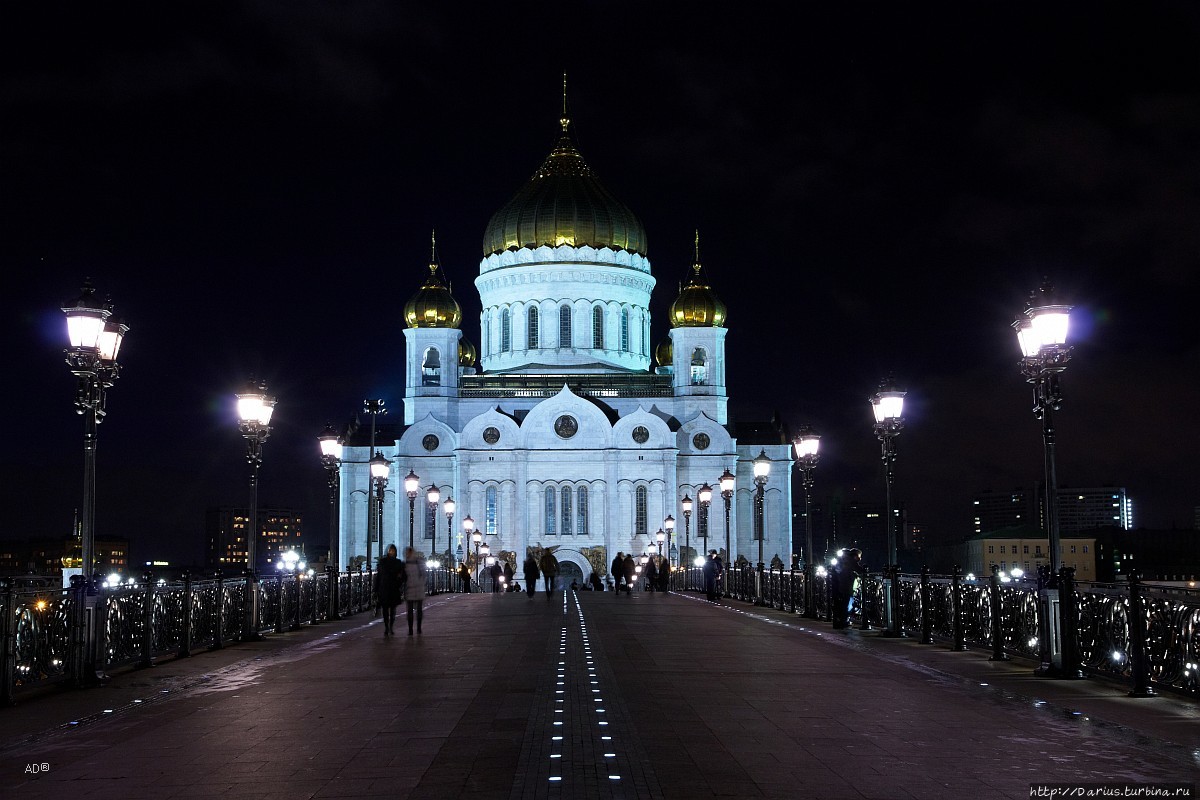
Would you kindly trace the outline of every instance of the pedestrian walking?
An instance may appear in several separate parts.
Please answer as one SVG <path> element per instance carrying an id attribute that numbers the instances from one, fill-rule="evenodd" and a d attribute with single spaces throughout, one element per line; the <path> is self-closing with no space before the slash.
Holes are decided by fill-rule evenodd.
<path id="1" fill-rule="evenodd" d="M 653 592 L 657 590 L 658 576 L 657 566 L 655 562 L 655 557 L 648 558 L 647 566 L 644 571 L 644 576 L 646 580 L 646 584 L 648 591 Z"/>
<path id="2" fill-rule="evenodd" d="M 589 582 L 592 590 L 600 592 L 604 591 L 604 587 L 598 572 L 592 571 L 590 575 Z"/>
<path id="3" fill-rule="evenodd" d="M 405 599 L 407 603 L 408 634 L 413 636 L 414 616 L 415 611 L 416 632 L 420 635 L 423 618 L 423 603 L 426 596 L 426 569 L 424 560 L 413 547 L 408 547 L 405 551 L 405 561 L 404 566 L 406 577 Z"/>
<path id="4" fill-rule="evenodd" d="M 397 546 L 391 543 L 387 549 L 385 556 L 380 560 L 374 578 L 374 588 L 377 605 L 382 612 L 385 638 L 394 635 L 394 623 L 397 605 L 404 599 L 403 591 L 405 574 L 403 566 L 397 557 Z"/>
<path id="5" fill-rule="evenodd" d="M 499 593 L 501 585 L 501 577 L 503 574 L 503 570 L 498 560 L 495 560 L 488 569 L 492 584 L 491 593 Z"/>
<path id="6" fill-rule="evenodd" d="M 525 583 L 525 588 L 528 598 L 532 599 L 536 590 L 536 582 L 540 576 L 537 562 L 532 552 L 527 549 L 527 555 L 523 565 L 523 571 Z"/>
<path id="7" fill-rule="evenodd" d="M 718 583 L 723 570 L 723 566 L 716 551 L 710 550 L 709 555 L 704 564 L 702 569 L 703 573 L 706 597 L 709 602 L 716 602 L 718 597 Z"/>
<path id="8" fill-rule="evenodd" d="M 465 561 L 461 562 L 457 572 L 461 587 L 462 592 L 467 593 L 471 593 L 471 572 Z"/>
<path id="9" fill-rule="evenodd" d="M 557 560 L 553 553 L 550 549 L 545 549 L 539 563 L 540 570 L 545 580 L 547 600 L 552 600 L 554 589 L 554 583 L 559 570 L 559 565 Z"/>
<path id="10" fill-rule="evenodd" d="M 861 561 L 863 553 L 857 548 L 853 548 L 842 553 L 833 566 L 831 577 L 831 615 L 834 629 L 844 629 L 849 627 L 849 606 L 853 596 L 855 580 L 863 570 Z"/>
<path id="11" fill-rule="evenodd" d="M 668 558 L 659 556 L 658 579 L 658 590 L 665 593 L 669 591 L 669 579 L 671 571 L 671 566 Z"/>
<path id="12" fill-rule="evenodd" d="M 614 584 L 614 596 L 619 595 L 621 588 L 621 583 L 623 575 L 623 565 L 624 553 L 619 551 L 614 558 L 610 566 L 610 572 L 612 576 Z"/>
<path id="13" fill-rule="evenodd" d="M 504 582 L 504 591 L 509 592 L 513 591 L 513 584 L 514 570 L 510 562 L 509 563 L 506 559 L 503 566 Z"/>

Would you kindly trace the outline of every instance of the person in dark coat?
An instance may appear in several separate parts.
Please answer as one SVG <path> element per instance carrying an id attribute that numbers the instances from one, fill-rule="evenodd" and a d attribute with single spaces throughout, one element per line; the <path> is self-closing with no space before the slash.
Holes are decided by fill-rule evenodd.
<path id="1" fill-rule="evenodd" d="M 497 558 L 488 569 L 489 574 L 492 580 L 492 592 L 497 593 L 501 591 L 501 583 L 500 579 L 503 574 L 503 570 Z"/>
<path id="2" fill-rule="evenodd" d="M 849 606 L 853 593 L 855 578 L 862 572 L 861 551 L 857 547 L 844 552 L 832 569 L 831 579 L 831 615 L 834 629 L 844 629 L 849 627 Z"/>
<path id="3" fill-rule="evenodd" d="M 523 565 L 523 571 L 525 583 L 525 588 L 528 598 L 532 599 L 536 590 L 536 581 L 539 579 L 540 575 L 537 563 L 533 556 L 532 552 L 527 552 L 527 556 Z"/>
<path id="4" fill-rule="evenodd" d="M 403 600 L 404 578 L 404 566 L 397 557 L 397 547 L 393 544 L 388 546 L 385 556 L 380 560 L 374 578 L 374 591 L 383 617 L 385 638 L 394 635 L 394 623 L 397 605 Z"/>
<path id="5" fill-rule="evenodd" d="M 559 564 L 557 559 L 551 551 L 548 549 L 544 551 L 539 564 L 541 572 L 545 580 L 545 584 L 547 599 L 549 602 L 553 597 L 554 585 L 559 569 Z"/>
<path id="6" fill-rule="evenodd" d="M 658 590 L 665 593 L 669 591 L 669 580 L 671 569 L 669 558 L 661 557 L 658 569 Z"/>
<path id="7" fill-rule="evenodd" d="M 592 571 L 589 580 L 592 590 L 597 591 L 603 591 L 604 587 L 600 577 L 596 571 Z"/>
<path id="8" fill-rule="evenodd" d="M 465 561 L 461 562 L 457 572 L 461 585 L 462 591 L 465 593 L 470 593 L 471 589 L 471 580 L 472 578 L 471 571 L 468 567 Z"/>
<path id="9" fill-rule="evenodd" d="M 414 616 L 415 611 L 416 632 L 420 635 L 423 619 L 423 603 L 426 596 L 426 568 L 425 561 L 413 547 L 407 547 L 405 554 L 404 570 L 406 577 L 404 595 L 407 605 L 408 636 L 413 636 Z"/>
<path id="10" fill-rule="evenodd" d="M 511 563 L 506 560 L 503 567 L 503 572 L 505 579 L 504 589 L 507 593 L 513 591 L 513 583 L 514 571 Z"/>
<path id="11" fill-rule="evenodd" d="M 643 573 L 646 580 L 646 584 L 648 591 L 653 592 L 657 590 L 658 574 L 655 556 L 648 559 L 646 567 Z"/>
<path id="12" fill-rule="evenodd" d="M 631 553 L 627 554 L 622 565 L 622 572 L 625 582 L 626 592 L 631 595 L 636 578 L 636 563 Z"/>
<path id="13" fill-rule="evenodd" d="M 611 562 L 610 569 L 614 585 L 614 595 L 619 595 L 621 588 L 621 583 L 623 575 L 623 565 L 624 553 L 619 551 Z"/>
<path id="14" fill-rule="evenodd" d="M 712 549 L 702 568 L 706 593 L 706 597 L 709 602 L 716 602 L 719 595 L 719 580 L 724 567 L 716 551 Z"/>

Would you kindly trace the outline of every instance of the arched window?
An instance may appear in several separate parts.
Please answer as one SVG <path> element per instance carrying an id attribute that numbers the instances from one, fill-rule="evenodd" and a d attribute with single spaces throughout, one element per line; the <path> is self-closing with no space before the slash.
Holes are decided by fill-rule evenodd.
<path id="1" fill-rule="evenodd" d="M 622 352 L 630 352 L 630 332 L 629 328 L 630 324 L 630 317 L 628 309 L 622 309 L 620 320 L 620 340 Z"/>
<path id="2" fill-rule="evenodd" d="M 536 306 L 528 309 L 527 338 L 527 349 L 531 350 L 535 350 L 539 348 L 539 310 Z"/>
<path id="3" fill-rule="evenodd" d="M 702 385 L 706 383 L 707 379 L 706 353 L 703 348 L 698 347 L 693 352 L 691 360 L 690 372 L 692 385 Z"/>
<path id="4" fill-rule="evenodd" d="M 545 532 L 547 536 L 552 536 L 556 535 L 556 494 L 554 487 L 547 487 L 545 490 Z"/>
<path id="5" fill-rule="evenodd" d="M 711 503 L 707 505 L 697 503 L 697 536 L 701 539 L 707 539 L 709 528 L 709 511 Z"/>
<path id="6" fill-rule="evenodd" d="M 490 356 L 491 352 L 491 316 L 490 313 L 484 316 L 483 329 L 483 339 L 482 343 L 484 356 Z"/>
<path id="7" fill-rule="evenodd" d="M 647 524 L 647 489 L 643 486 L 637 486 L 635 493 L 635 535 L 644 535 L 648 533 Z"/>
<path id="8" fill-rule="evenodd" d="M 488 535 L 495 535 L 497 532 L 497 492 L 496 487 L 491 486 L 487 488 L 485 495 L 485 527 L 484 532 Z"/>
<path id="9" fill-rule="evenodd" d="M 571 535 L 573 523 L 572 512 L 572 489 L 564 486 L 561 490 L 561 509 L 562 535 Z"/>
<path id="10" fill-rule="evenodd" d="M 649 350 L 648 348 L 650 336 L 650 324 L 648 314 L 643 315 L 643 330 L 641 344 L 641 353 L 644 357 L 649 355 Z"/>
<path id="11" fill-rule="evenodd" d="M 500 349 L 503 354 L 511 351 L 511 316 L 508 308 L 501 311 L 501 340 Z"/>
<path id="12" fill-rule="evenodd" d="M 422 361 L 422 386 L 440 386 L 440 354 L 437 348 L 430 347 L 425 350 Z"/>
<path id="13" fill-rule="evenodd" d="M 604 349 L 604 332 L 603 328 L 604 322 L 603 308 L 600 306 L 594 306 L 592 316 L 592 347 L 595 349 Z"/>
<path id="14" fill-rule="evenodd" d="M 570 306 L 565 304 L 560 307 L 559 314 L 559 348 L 569 348 L 573 347 L 572 340 L 572 315 Z"/>
<path id="15" fill-rule="evenodd" d="M 580 535 L 588 535 L 588 490 L 586 486 L 579 486 L 578 491 L 577 516 L 576 533 Z"/>
<path id="16" fill-rule="evenodd" d="M 424 528 L 424 538 L 427 540 L 434 540 L 436 534 L 438 505 L 434 503 L 430 503 L 425 501 Z"/>

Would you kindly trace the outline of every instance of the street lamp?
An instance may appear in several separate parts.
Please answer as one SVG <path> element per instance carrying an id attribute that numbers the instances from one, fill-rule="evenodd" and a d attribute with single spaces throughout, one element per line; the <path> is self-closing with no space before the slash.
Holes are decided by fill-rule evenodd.
<path id="1" fill-rule="evenodd" d="M 665 558 L 668 554 L 668 547 L 665 545 L 668 538 L 668 535 L 661 527 L 656 534 L 657 548 L 659 554 Z M 663 524 L 666 524 L 665 519 Z"/>
<path id="2" fill-rule="evenodd" d="M 680 560 L 685 570 L 685 576 L 684 587 L 685 591 L 689 588 L 687 578 L 689 565 L 685 561 L 685 559 L 691 557 L 690 538 L 690 522 L 693 509 L 693 500 L 686 493 L 681 502 L 681 506 L 685 521 L 685 545 L 684 552 Z"/>
<path id="3" fill-rule="evenodd" d="M 378 546 L 377 564 L 383 558 L 383 511 L 385 499 L 385 489 L 388 483 L 391 461 L 377 451 L 369 462 L 371 481 L 375 491 L 373 497 L 374 508 L 371 517 Z M 368 541 L 368 560 L 370 555 Z"/>
<path id="4" fill-rule="evenodd" d="M 61 309 L 66 316 L 69 347 L 65 350 L 66 362 L 77 379 L 75 405 L 77 413 L 84 416 L 84 494 L 80 524 L 83 576 L 91 582 L 94 566 L 94 531 L 96 455 L 98 428 L 106 413 L 106 392 L 115 382 L 119 374 L 117 355 L 128 327 L 118 320 L 112 319 L 112 305 L 97 301 L 89 281 L 84 283 L 79 298 Z"/>
<path id="5" fill-rule="evenodd" d="M 250 484 L 251 490 L 251 501 L 248 515 L 247 550 L 247 567 L 252 573 L 257 564 L 258 511 L 257 506 L 257 475 L 262 462 L 262 446 L 271 433 L 270 423 L 276 399 L 266 394 L 266 383 L 252 380 L 244 391 L 236 395 L 240 431 L 247 442 L 247 460 L 251 468 Z"/>
<path id="6" fill-rule="evenodd" d="M 370 414 L 371 422 L 370 443 L 368 452 L 372 454 L 376 453 L 376 425 L 378 416 L 387 413 L 385 400 L 381 399 L 365 399 L 363 403 L 363 413 Z M 381 536 L 383 530 L 375 530 L 376 512 L 374 504 L 370 499 L 371 495 L 371 488 L 374 484 L 374 475 L 368 470 L 368 488 L 366 493 L 368 497 L 367 508 L 367 535 L 366 560 L 370 565 L 371 549 L 374 534 Z M 382 543 L 379 547 L 380 557 L 382 557 Z"/>
<path id="7" fill-rule="evenodd" d="M 1067 345 L 1070 305 L 1057 303 L 1054 288 L 1047 280 L 1027 301 L 1023 317 L 1018 317 L 1013 324 L 1022 354 L 1020 370 L 1033 389 L 1033 412 L 1043 423 L 1045 485 L 1043 510 L 1049 543 L 1049 586 L 1057 586 L 1058 571 L 1062 563 L 1060 531 L 1057 509 L 1057 486 L 1053 413 L 1060 408 L 1062 399 L 1059 378 L 1070 359 L 1073 348 Z M 1073 636 L 1070 631 L 1063 630 L 1062 673 L 1069 678 L 1080 675 L 1075 658 Z M 1048 638 L 1043 637 L 1042 665 L 1049 664 Z M 1051 620 L 1048 629 L 1067 628 L 1068 619 Z M 1062 609 L 1060 605 L 1052 614 L 1061 615 Z"/>
<path id="8" fill-rule="evenodd" d="M 735 477 L 727 468 L 720 477 L 720 485 L 721 495 L 724 501 L 726 544 L 726 554 L 728 563 L 725 565 L 727 572 L 732 565 L 733 558 L 731 546 L 730 517 L 731 501 L 733 497 L 735 482 Z M 730 597 L 729 582 L 726 578 L 724 582 L 724 597 Z"/>
<path id="9" fill-rule="evenodd" d="M 333 570 L 329 573 L 329 607 L 328 616 L 332 619 L 337 619 L 339 606 L 337 600 L 338 576 L 340 569 L 340 535 L 337 503 L 340 484 L 340 465 L 343 457 L 344 443 L 342 437 L 328 424 L 325 431 L 318 436 L 321 452 L 321 463 L 327 472 L 330 512 L 329 554 L 328 563 Z"/>
<path id="10" fill-rule="evenodd" d="M 673 515 L 668 515 L 664 520 L 664 527 L 666 534 L 667 543 L 669 552 L 676 546 L 672 542 L 672 538 L 676 523 L 676 521 Z M 690 507 L 690 497 L 687 501 Z"/>
<path id="11" fill-rule="evenodd" d="M 757 585 L 757 594 L 756 605 L 765 606 L 762 583 L 764 564 L 764 501 L 765 487 L 769 480 L 769 475 L 771 468 L 771 460 L 765 453 L 765 448 L 760 448 L 760 453 L 753 461 L 753 469 L 754 481 L 756 488 L 754 514 L 754 535 L 758 542 Z"/>
<path id="12" fill-rule="evenodd" d="M 426 491 L 426 500 L 429 506 L 427 511 L 430 515 L 427 519 L 436 519 L 437 506 L 440 501 L 440 489 L 432 482 Z M 431 539 L 435 538 L 433 529 L 428 534 Z"/>
<path id="13" fill-rule="evenodd" d="M 482 558 L 489 568 L 492 564 L 492 560 L 490 554 L 490 546 L 485 542 L 483 542 L 477 546 L 477 552 Z M 477 568 L 477 582 L 481 582 L 481 580 L 478 576 L 478 566 Z M 481 533 L 475 534 L 481 539 L 483 538 Z"/>
<path id="14" fill-rule="evenodd" d="M 804 563 L 805 585 L 805 618 L 816 619 L 814 588 L 816 558 L 814 548 L 811 503 L 811 491 L 813 484 L 813 473 L 819 457 L 820 436 L 812 432 L 810 427 L 804 426 L 793 443 L 795 452 L 797 465 L 801 472 L 805 498 L 805 558 Z"/>
<path id="15" fill-rule="evenodd" d="M 404 481 L 405 489 L 409 502 L 410 517 L 409 522 L 409 548 L 414 547 L 414 525 L 415 501 L 419 488 L 420 480 L 418 475 L 410 467 L 410 472 L 405 476 Z"/>
<path id="16" fill-rule="evenodd" d="M 454 556 L 452 546 L 452 539 L 453 535 L 452 526 L 456 504 L 452 496 L 448 496 L 443 505 L 443 509 L 447 519 L 447 569 L 450 570 L 454 567 Z"/>
<path id="17" fill-rule="evenodd" d="M 475 529 L 475 520 L 469 515 L 464 518 L 463 523 L 464 532 L 469 541 L 474 544 L 476 559 L 476 579 L 478 582 L 479 551 L 479 547 L 482 540 L 482 534 Z"/>
<path id="18" fill-rule="evenodd" d="M 899 567 L 897 561 L 897 544 L 891 496 L 894 477 L 894 465 L 896 454 L 894 440 L 903 427 L 903 404 L 906 393 L 895 386 L 894 380 L 889 376 L 870 399 L 875 419 L 874 430 L 881 443 L 881 453 L 885 474 L 885 508 L 888 556 L 887 569 L 891 575 L 889 628 L 883 635 L 901 638 L 905 636 L 902 628 L 899 585 Z"/>

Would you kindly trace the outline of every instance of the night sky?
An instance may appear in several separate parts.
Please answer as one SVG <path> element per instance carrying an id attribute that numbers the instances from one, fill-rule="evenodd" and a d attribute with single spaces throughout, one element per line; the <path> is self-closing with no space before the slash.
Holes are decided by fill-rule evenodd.
<path id="1" fill-rule="evenodd" d="M 27 4 L 0 24 L 0 279 L 7 361 L 3 406 L 7 435 L 0 460 L 1 538 L 67 535 L 82 494 L 82 420 L 75 414 L 61 309 L 89 275 L 130 326 L 100 439 L 96 535 L 129 535 L 135 559 L 201 560 L 205 508 L 247 503 L 247 469 L 231 396 L 253 374 L 279 398 L 260 482 L 260 503 L 304 509 L 311 541 L 323 541 L 328 500 L 315 439 L 327 423 L 344 424 L 370 395 L 385 398 L 399 422 L 403 389 L 402 307 L 425 274 L 432 228 L 470 340 L 479 345 L 479 300 L 474 288 L 487 220 L 529 177 L 555 142 L 564 70 L 576 143 L 602 182 L 643 220 L 655 277 L 653 340 L 666 336 L 666 311 L 692 261 L 693 231 L 699 229 L 704 270 L 728 307 L 731 416 L 812 424 L 825 437 L 815 492 L 882 500 L 883 481 L 867 398 L 889 371 L 909 393 L 895 492 L 936 541 L 966 535 L 974 493 L 1031 485 L 1042 476 L 1042 443 L 1010 323 L 1045 275 L 1073 305 L 1074 357 L 1062 380 L 1065 404 L 1057 419 L 1060 486 L 1125 485 L 1141 526 L 1188 528 L 1200 496 L 1195 461 L 1200 349 L 1193 307 L 1200 296 L 1200 10 L 1189 4 L 1092 4 L 1073 10 L 1042 4 L 752 4 L 709 13 L 671 3 L 683 16 L 636 2 L 510 5 L 297 2 L 224 4 Z"/>

